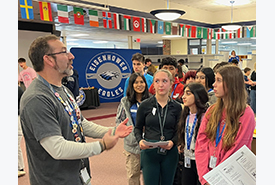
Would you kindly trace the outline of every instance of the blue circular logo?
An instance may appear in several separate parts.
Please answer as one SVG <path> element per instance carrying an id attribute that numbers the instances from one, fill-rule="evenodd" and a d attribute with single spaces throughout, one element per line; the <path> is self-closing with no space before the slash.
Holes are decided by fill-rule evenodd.
<path id="1" fill-rule="evenodd" d="M 79 90 L 79 96 L 76 97 L 76 100 L 79 107 L 82 105 L 83 105 L 84 101 L 85 103 L 86 97 L 86 96 L 83 90 Z"/>
<path id="2" fill-rule="evenodd" d="M 98 93 L 100 98 L 107 99 L 114 99 L 119 97 L 123 95 L 124 87 L 125 80 L 131 75 L 131 70 L 129 65 L 125 58 L 118 54 L 114 52 L 110 52 L 106 51 L 108 52 L 103 52 L 99 53 L 92 58 L 87 65 L 85 73 L 86 78 L 86 82 L 89 87 L 93 86 L 98 88 Z"/>

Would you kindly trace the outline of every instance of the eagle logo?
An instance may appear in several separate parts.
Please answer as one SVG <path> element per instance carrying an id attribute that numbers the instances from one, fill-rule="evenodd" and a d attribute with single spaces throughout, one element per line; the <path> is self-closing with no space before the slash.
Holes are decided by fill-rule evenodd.
<path id="1" fill-rule="evenodd" d="M 98 75 L 101 77 L 101 78 L 107 81 L 109 81 L 113 79 L 113 78 L 117 78 L 119 76 L 119 72 L 111 71 L 106 71 Z"/>

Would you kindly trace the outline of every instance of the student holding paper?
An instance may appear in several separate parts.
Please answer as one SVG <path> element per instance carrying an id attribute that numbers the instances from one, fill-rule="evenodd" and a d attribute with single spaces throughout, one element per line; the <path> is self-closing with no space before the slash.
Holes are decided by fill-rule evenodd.
<path id="1" fill-rule="evenodd" d="M 184 89 L 184 94 L 182 98 L 183 100 L 184 106 L 178 126 L 178 141 L 179 149 L 180 153 L 184 153 L 184 165 L 182 169 L 181 176 L 181 185 L 199 185 L 200 183 L 198 177 L 196 165 L 195 160 L 195 144 L 199 128 L 202 120 L 207 109 L 206 103 L 208 102 L 208 94 L 205 88 L 202 84 L 196 82 L 187 84 Z"/>
<path id="2" fill-rule="evenodd" d="M 166 185 L 172 185 L 178 161 L 177 138 L 177 124 L 179 120 L 181 111 L 181 105 L 168 96 L 171 89 L 174 79 L 171 73 L 167 70 L 161 69 L 154 74 L 153 82 L 156 93 L 155 95 L 145 100 L 141 103 L 137 112 L 136 123 L 134 131 L 137 140 L 139 144 L 140 149 L 142 149 L 141 154 L 141 168 L 143 172 L 144 181 L 145 185 L 157 185 L 161 184 Z M 144 141 L 156 142 L 159 141 L 168 141 L 168 145 L 163 145 L 153 149 L 150 145 L 146 145 Z M 142 136 L 144 129 L 144 139 Z"/>
<path id="3" fill-rule="evenodd" d="M 238 67 L 229 65 L 219 68 L 215 77 L 215 83 L 213 84 L 215 95 L 217 98 L 217 102 L 208 109 L 202 121 L 198 134 L 195 149 L 196 162 L 199 178 L 202 185 L 208 184 L 206 180 L 202 177 L 207 173 L 221 163 L 245 144 L 250 150 L 253 137 L 253 133 L 255 126 L 255 118 L 252 110 L 246 103 L 247 97 L 246 99 L 247 94 L 245 88 L 242 71 Z"/>

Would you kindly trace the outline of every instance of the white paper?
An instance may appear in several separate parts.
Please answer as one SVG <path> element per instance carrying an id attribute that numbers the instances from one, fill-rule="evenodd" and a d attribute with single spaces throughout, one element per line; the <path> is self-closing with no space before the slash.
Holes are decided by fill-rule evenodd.
<path id="1" fill-rule="evenodd" d="M 256 156 L 249 149 L 245 144 L 243 147 L 233 154 L 227 159 L 202 177 L 211 185 L 256 185 Z"/>
<path id="2" fill-rule="evenodd" d="M 145 141 L 143 143 L 148 146 L 152 146 L 152 148 L 155 148 L 159 146 L 163 146 L 168 145 L 169 142 L 167 141 L 151 142 Z"/>

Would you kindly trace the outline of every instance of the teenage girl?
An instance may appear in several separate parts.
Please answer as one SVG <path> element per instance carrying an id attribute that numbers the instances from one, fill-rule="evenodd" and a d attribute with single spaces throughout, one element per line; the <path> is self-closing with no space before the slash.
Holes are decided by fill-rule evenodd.
<path id="1" fill-rule="evenodd" d="M 184 165 L 181 174 L 182 185 L 195 185 L 200 184 L 198 178 L 197 170 L 195 160 L 195 144 L 198 131 L 203 117 L 207 109 L 206 104 L 208 100 L 208 95 L 205 88 L 202 84 L 193 82 L 185 86 L 184 90 L 184 94 L 182 98 L 183 100 L 184 106 L 178 126 L 178 141 L 179 149 L 180 153 L 184 152 Z"/>
<path id="2" fill-rule="evenodd" d="M 141 167 L 143 174 L 145 185 L 157 185 L 161 184 L 166 185 L 172 185 L 178 161 L 177 136 L 177 124 L 179 120 L 181 111 L 182 110 L 181 105 L 171 98 L 169 96 L 170 91 L 173 84 L 174 79 L 171 73 L 167 70 L 161 69 L 154 74 L 153 83 L 156 94 L 153 96 L 145 100 L 141 103 L 137 112 L 136 123 L 134 131 L 137 141 L 141 150 Z M 166 145 L 153 148 L 145 143 L 145 141 L 155 142 L 158 141 L 167 141 Z M 142 136 L 144 131 L 144 137 Z"/>
<path id="3" fill-rule="evenodd" d="M 198 134 L 195 147 L 196 164 L 200 181 L 202 185 L 208 184 L 203 177 L 204 175 L 217 166 L 230 156 L 244 145 L 251 149 L 251 145 L 255 123 L 254 115 L 252 110 L 246 103 L 247 97 L 242 71 L 236 66 L 227 65 L 218 69 L 215 79 L 215 83 L 213 84 L 215 95 L 217 98 L 217 102 L 208 109 L 202 121 Z"/>
<path id="4" fill-rule="evenodd" d="M 137 110 L 141 102 L 149 97 L 148 87 L 145 78 L 142 74 L 138 73 L 132 73 L 129 79 L 129 84 L 127 89 L 126 96 L 122 98 L 117 110 L 116 123 L 118 124 L 127 118 L 130 118 L 126 125 L 131 125 L 135 126 Z M 140 149 L 133 132 L 131 132 L 128 136 L 124 138 L 124 153 L 126 157 L 126 168 L 128 181 L 128 185 L 140 185 Z"/>

